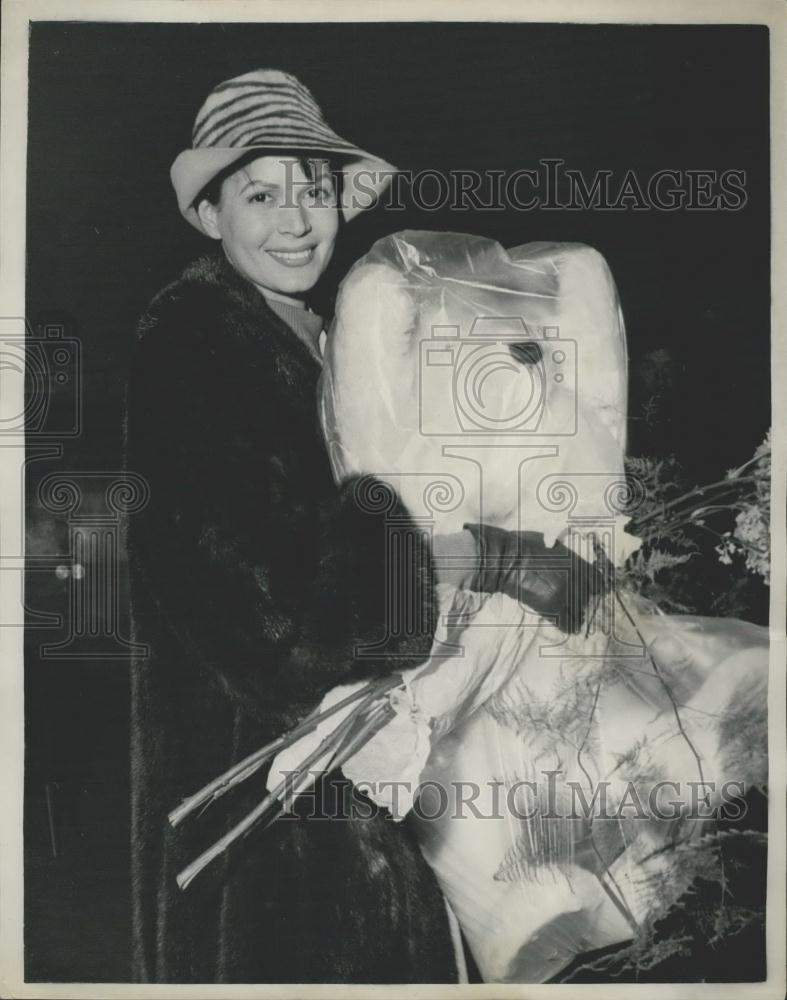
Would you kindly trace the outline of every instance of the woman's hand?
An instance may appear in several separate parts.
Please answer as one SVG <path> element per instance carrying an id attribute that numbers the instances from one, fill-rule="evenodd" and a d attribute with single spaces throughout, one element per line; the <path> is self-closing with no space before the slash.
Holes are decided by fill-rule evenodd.
<path id="1" fill-rule="evenodd" d="M 480 592 L 505 594 L 526 605 L 538 614 L 554 618 L 557 627 L 565 633 L 576 633 L 581 627 L 586 607 L 592 598 L 601 594 L 608 588 L 607 575 L 599 566 L 586 561 L 560 542 L 548 548 L 541 533 L 528 531 L 513 532 L 483 524 L 467 524 L 462 532 L 447 536 L 437 536 L 434 541 L 434 565 L 439 582 Z"/>

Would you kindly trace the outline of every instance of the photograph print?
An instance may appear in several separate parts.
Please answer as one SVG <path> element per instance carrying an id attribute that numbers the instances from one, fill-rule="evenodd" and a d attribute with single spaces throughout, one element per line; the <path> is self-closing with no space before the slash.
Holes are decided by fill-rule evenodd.
<path id="1" fill-rule="evenodd" d="M 746 2 L 728 23 L 646 16 L 633 2 L 612 18 L 577 22 L 522 5 L 522 19 L 458 20 L 438 4 L 434 20 L 407 20 L 387 6 L 354 20 L 341 5 L 303 8 L 288 22 L 269 5 L 174 4 L 46 7 L 4 4 L 4 130 L 20 123 L 18 229 L 2 235 L 19 287 L 4 282 L 2 377 L 25 391 L 0 431 L 19 548 L 6 541 L 3 634 L 20 661 L 8 714 L 20 732 L 19 976 L 2 995 L 43 996 L 60 984 L 204 984 L 377 984 L 628 984 L 647 993 L 656 984 L 732 984 L 783 996 L 783 884 L 783 769 L 768 742 L 783 724 L 783 411 L 772 383 L 773 148 L 774 63 L 783 10 Z"/>

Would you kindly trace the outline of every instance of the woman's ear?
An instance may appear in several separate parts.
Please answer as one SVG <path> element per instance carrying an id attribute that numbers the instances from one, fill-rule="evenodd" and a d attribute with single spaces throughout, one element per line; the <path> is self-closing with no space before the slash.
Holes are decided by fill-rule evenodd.
<path id="1" fill-rule="evenodd" d="M 204 232 L 211 238 L 217 240 L 221 239 L 217 221 L 217 209 L 215 205 L 211 204 L 207 199 L 203 198 L 197 206 L 197 213 Z"/>

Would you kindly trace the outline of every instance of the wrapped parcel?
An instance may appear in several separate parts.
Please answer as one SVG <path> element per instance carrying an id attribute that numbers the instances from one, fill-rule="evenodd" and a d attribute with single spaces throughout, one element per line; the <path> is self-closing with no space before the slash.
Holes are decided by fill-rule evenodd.
<path id="1" fill-rule="evenodd" d="M 625 448 L 627 369 L 624 324 L 613 279 L 602 256 L 587 246 L 533 243 L 507 251 L 495 242 L 478 237 L 442 233 L 404 232 L 379 241 L 352 269 L 343 282 L 326 354 L 321 399 L 322 421 L 337 480 L 354 473 L 373 473 L 393 484 L 414 516 L 429 515 L 438 534 L 460 530 L 464 523 L 483 521 L 503 528 L 542 531 L 548 543 L 588 517 L 610 519 L 609 495 L 623 488 L 623 456 Z M 573 507 L 562 492 L 566 472 L 582 483 L 579 490 L 572 479 Z M 619 530 L 620 556 L 632 543 Z"/>
<path id="2" fill-rule="evenodd" d="M 607 594 L 589 613 L 582 633 L 567 637 L 527 607 L 502 594 L 481 594 L 439 586 L 441 617 L 431 656 L 388 695 L 395 717 L 342 767 L 347 777 L 400 820 L 411 813 L 421 844 L 486 982 L 540 982 L 554 976 L 582 952 L 623 941 L 687 886 L 685 870 L 674 862 L 680 849 L 706 833 L 727 782 L 765 783 L 765 748 L 751 748 L 751 768 L 741 775 L 736 720 L 766 713 L 768 630 L 734 620 L 668 615 L 635 595 Z M 319 409 L 336 479 L 367 473 L 390 483 L 428 534 L 452 534 L 469 522 L 543 533 L 548 546 L 558 539 L 591 561 L 599 545 L 617 566 L 639 545 L 624 529 L 629 489 L 624 478 L 627 366 L 624 325 L 614 281 L 602 256 L 584 245 L 532 243 L 509 250 L 490 240 L 461 234 L 404 232 L 382 239 L 354 266 L 342 285 L 326 352 Z M 272 766 L 269 786 L 324 738 L 323 730 L 291 746 Z M 338 688 L 323 703 L 343 697 Z"/>

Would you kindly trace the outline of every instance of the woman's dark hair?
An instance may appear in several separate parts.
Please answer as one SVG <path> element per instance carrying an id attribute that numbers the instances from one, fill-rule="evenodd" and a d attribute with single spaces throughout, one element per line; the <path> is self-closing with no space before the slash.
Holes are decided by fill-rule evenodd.
<path id="1" fill-rule="evenodd" d="M 341 204 L 342 172 L 339 164 L 322 153 L 316 151 L 310 155 L 301 150 L 296 151 L 284 149 L 267 151 L 254 148 L 223 169 L 201 190 L 192 203 L 195 209 L 205 200 L 216 207 L 221 199 L 221 192 L 224 180 L 249 163 L 269 153 L 276 155 L 295 157 L 306 176 L 314 180 L 314 160 L 326 160 L 333 182 L 337 200 L 337 204 Z"/>

